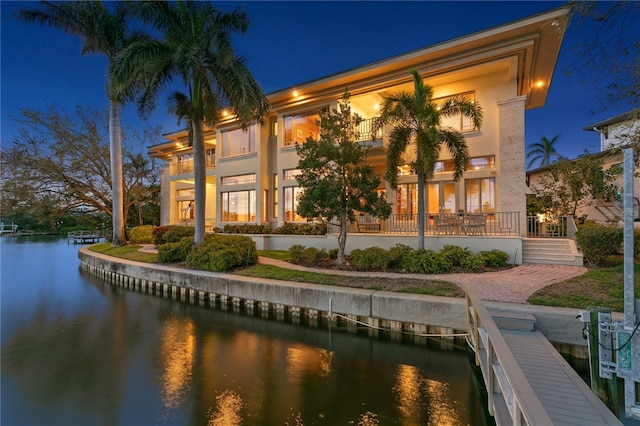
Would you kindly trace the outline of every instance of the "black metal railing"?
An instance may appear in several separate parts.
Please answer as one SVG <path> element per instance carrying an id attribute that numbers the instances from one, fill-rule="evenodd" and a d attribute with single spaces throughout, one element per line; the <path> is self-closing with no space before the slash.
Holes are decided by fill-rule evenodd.
<path id="1" fill-rule="evenodd" d="M 445 214 L 433 213 L 425 215 L 425 235 L 444 236 L 448 235 L 469 236 L 516 236 L 520 235 L 520 216 L 518 212 L 492 212 L 490 213 L 477 213 Z M 349 224 L 348 229 L 349 233 L 374 234 L 418 234 L 417 214 L 392 214 L 386 219 L 382 219 L 369 215 L 358 215 L 355 222 Z M 329 228 L 330 233 L 338 231 L 337 222 L 331 220 Z"/>

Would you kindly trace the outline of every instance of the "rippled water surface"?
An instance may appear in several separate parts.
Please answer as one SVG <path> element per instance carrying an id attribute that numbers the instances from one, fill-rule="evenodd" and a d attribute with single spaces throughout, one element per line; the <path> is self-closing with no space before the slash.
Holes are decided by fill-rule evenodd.
<path id="1" fill-rule="evenodd" d="M 350 332 L 245 315 L 228 310 L 205 307 L 117 288 L 79 270 L 78 247 L 63 239 L 36 237 L 1 237 L 1 425 L 337 425 L 362 424 L 399 425 L 482 425 L 494 423 L 485 411 L 486 397 L 472 369 L 464 346 L 430 340 L 426 345 L 387 337 L 369 338 L 366 331 Z"/>

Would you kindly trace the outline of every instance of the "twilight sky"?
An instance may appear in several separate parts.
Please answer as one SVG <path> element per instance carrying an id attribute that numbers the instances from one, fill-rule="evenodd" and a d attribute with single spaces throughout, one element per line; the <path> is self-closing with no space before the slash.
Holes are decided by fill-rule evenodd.
<path id="1" fill-rule="evenodd" d="M 255 2 L 218 2 L 216 6 L 227 12 L 241 5 L 247 13 L 251 24 L 246 35 L 236 37 L 234 45 L 237 53 L 245 58 L 247 64 L 267 94 L 278 90 L 500 25 L 562 6 L 565 2 L 549 1 L 469 1 L 431 1 L 393 2 L 389 1 Z M 18 22 L 13 15 L 18 9 L 38 7 L 36 2 L 6 1 L 0 2 L 1 22 L 0 68 L 1 84 L 0 88 L 1 136 L 2 144 L 9 143 L 17 132 L 17 126 L 10 118 L 18 116 L 22 108 L 43 108 L 49 105 L 59 105 L 69 112 L 78 104 L 107 109 L 104 85 L 107 60 L 101 55 L 80 56 L 81 40 L 56 29 Z M 571 25 L 566 33 L 545 107 L 526 112 L 526 146 L 539 141 L 541 137 L 561 136 L 555 147 L 560 154 L 572 158 L 587 150 L 594 152 L 600 150 L 598 133 L 582 130 L 585 126 L 627 111 L 623 108 L 604 110 L 600 101 L 604 94 L 596 87 L 579 83 L 583 78 L 575 74 L 570 79 L 564 70 L 577 60 L 573 48 L 591 34 L 591 27 Z M 178 129 L 177 120 L 166 111 L 166 94 L 158 98 L 157 109 L 149 119 L 150 125 L 161 125 L 165 133 Z M 123 124 L 137 125 L 141 121 L 131 104 L 122 111 Z"/>

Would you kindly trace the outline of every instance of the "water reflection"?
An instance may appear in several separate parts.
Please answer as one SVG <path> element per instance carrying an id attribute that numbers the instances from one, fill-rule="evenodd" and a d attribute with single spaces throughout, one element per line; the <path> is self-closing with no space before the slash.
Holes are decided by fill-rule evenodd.
<path id="1" fill-rule="evenodd" d="M 363 425 L 486 424 L 483 397 L 464 350 L 449 343 L 444 351 L 436 340 L 424 346 L 367 337 L 272 320 L 235 314 L 221 309 L 208 308 L 118 288 L 78 271 L 77 248 L 52 243 L 11 245 L 2 240 L 2 425 L 61 425 L 88 424 L 119 425 L 236 425 Z"/>
<path id="2" fill-rule="evenodd" d="M 243 424 L 242 411 L 245 405 L 241 397 L 236 393 L 230 390 L 226 390 L 216 397 L 216 410 L 210 415 L 209 426 L 237 426 Z"/>
<path id="3" fill-rule="evenodd" d="M 292 382 L 299 382 L 307 376 L 311 376 L 315 375 L 321 378 L 330 376 L 331 370 L 331 364 L 334 353 L 332 351 L 299 345 L 295 345 L 288 348 L 286 357 L 287 361 L 286 371 L 287 371 L 288 380 Z"/>
<path id="4" fill-rule="evenodd" d="M 182 403 L 184 394 L 186 390 L 191 382 L 195 352 L 196 341 L 194 333 L 194 325 L 192 320 L 188 318 L 170 318 L 164 321 L 161 338 L 161 348 L 160 352 L 164 369 L 162 376 L 162 386 L 163 392 L 162 399 L 166 408 L 173 408 Z"/>

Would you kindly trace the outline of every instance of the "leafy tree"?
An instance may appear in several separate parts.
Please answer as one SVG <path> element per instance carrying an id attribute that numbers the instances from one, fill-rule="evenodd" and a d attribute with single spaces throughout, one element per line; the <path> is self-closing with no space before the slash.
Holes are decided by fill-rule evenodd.
<path id="1" fill-rule="evenodd" d="M 619 190 L 616 181 L 620 177 L 617 169 L 603 169 L 603 161 L 599 157 L 586 153 L 573 160 L 563 158 L 549 166 L 548 173 L 543 174 L 532 187 L 536 198 L 544 202 L 538 206 L 544 209 L 544 213 L 549 213 L 563 215 L 575 215 L 578 208 L 590 205 L 597 200 L 613 200 Z"/>
<path id="2" fill-rule="evenodd" d="M 352 113 L 348 93 L 345 93 L 337 107 L 320 115 L 320 132 L 319 139 L 308 138 L 304 144 L 296 144 L 296 150 L 299 157 L 298 168 L 302 171 L 296 178 L 303 191 L 298 203 L 297 213 L 308 219 L 320 218 L 325 219 L 337 218 L 340 230 L 338 238 L 338 252 L 336 263 L 343 264 L 344 260 L 348 223 L 356 221 L 356 212 L 369 213 L 382 218 L 387 218 L 391 211 L 390 205 L 386 202 L 384 194 L 378 195 L 377 191 L 380 181 L 371 165 L 366 164 L 367 147 L 355 142 L 355 132 L 362 118 Z"/>
<path id="3" fill-rule="evenodd" d="M 20 210 L 31 215 L 38 214 L 55 220 L 66 213 L 88 208 L 88 214 L 104 213 L 113 217 L 112 190 L 109 143 L 106 136 L 109 127 L 107 114 L 87 107 L 77 107 L 72 114 L 65 113 L 56 107 L 50 107 L 45 110 L 23 110 L 21 118 L 15 120 L 22 124 L 22 128 L 11 144 L 4 146 L 1 162 L 2 168 L 2 201 L 3 213 Z M 128 209 L 148 200 L 150 196 L 158 192 L 158 177 L 155 161 L 143 158 L 138 150 L 160 138 L 158 129 L 147 129 L 142 136 L 132 129 L 128 129 L 124 141 L 124 191 L 126 195 L 123 215 L 126 223 Z"/>
<path id="4" fill-rule="evenodd" d="M 556 144 L 560 136 L 561 135 L 557 135 L 550 139 L 546 137 L 542 137 L 540 141 L 529 145 L 529 151 L 526 158 L 530 160 L 527 167 L 530 170 L 536 162 L 539 162 L 539 167 L 545 167 L 551 164 L 551 160 L 553 156 L 558 156 L 554 145 Z"/>
<path id="5" fill-rule="evenodd" d="M 599 91 L 602 108 L 626 106 L 629 110 L 637 110 L 640 106 L 640 82 L 638 64 L 640 53 L 640 46 L 637 29 L 640 24 L 640 1 L 617 1 L 607 2 L 590 0 L 586 1 L 574 1 L 569 2 L 572 8 L 572 26 L 588 26 L 590 37 L 584 38 L 578 45 L 573 47 L 575 59 L 565 70 L 568 75 L 583 84 L 595 87 Z"/>
<path id="6" fill-rule="evenodd" d="M 116 2 L 112 11 L 99 1 L 54 2 L 41 1 L 41 9 L 22 9 L 17 16 L 24 22 L 34 22 L 58 28 L 66 32 L 80 37 L 84 41 L 81 54 L 92 53 L 98 53 L 106 56 L 110 64 L 114 62 L 118 54 L 129 44 L 141 34 L 129 31 L 128 24 L 127 8 L 123 2 Z M 110 161 L 112 181 L 112 198 L 113 206 L 112 210 L 113 230 L 113 246 L 126 245 L 123 193 L 122 161 L 120 109 L 123 98 L 113 88 L 111 78 L 107 79 L 106 89 L 109 105 L 109 115 Z"/>
<path id="7" fill-rule="evenodd" d="M 195 243 L 204 241 L 205 229 L 206 181 L 206 162 L 203 125 L 214 126 L 219 122 L 223 110 L 228 109 L 245 126 L 254 121 L 262 121 L 268 109 L 268 102 L 261 89 L 241 59 L 236 56 L 232 48 L 232 35 L 237 32 L 245 33 L 249 25 L 246 14 L 237 9 L 230 13 L 223 13 L 208 2 L 179 1 L 175 2 L 156 1 L 134 3 L 133 10 L 143 21 L 152 25 L 159 33 L 159 39 L 145 39 L 130 45 L 113 65 L 112 74 L 117 82 L 117 88 L 126 92 L 126 87 L 137 87 L 137 83 L 142 84 L 142 91 L 138 99 L 138 109 L 143 114 L 153 109 L 159 92 L 175 78 L 179 78 L 189 91 L 182 97 L 176 113 L 187 120 L 192 134 L 194 162 L 195 200 Z M 177 105 L 173 98 L 170 104 Z"/>
<path id="8" fill-rule="evenodd" d="M 438 103 L 433 100 L 433 89 L 424 83 L 417 70 L 410 70 L 414 81 L 414 93 L 401 92 L 385 98 L 380 117 L 375 126 L 376 130 L 387 124 L 393 125 L 390 134 L 385 177 L 393 189 L 397 188 L 397 171 L 406 150 L 412 148 L 415 152 L 414 159 L 411 163 L 412 170 L 417 174 L 418 210 L 418 228 L 419 248 L 424 248 L 425 209 L 424 183 L 433 176 L 434 168 L 442 147 L 446 147 L 452 157 L 454 165 L 454 180 L 458 180 L 466 169 L 468 158 L 468 148 L 461 132 L 441 124 L 444 118 L 460 114 L 470 118 L 477 129 L 481 126 L 483 115 L 480 105 L 461 96 L 452 97 Z"/>

